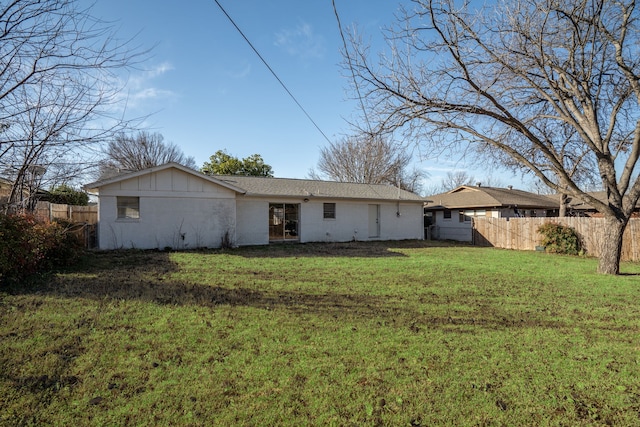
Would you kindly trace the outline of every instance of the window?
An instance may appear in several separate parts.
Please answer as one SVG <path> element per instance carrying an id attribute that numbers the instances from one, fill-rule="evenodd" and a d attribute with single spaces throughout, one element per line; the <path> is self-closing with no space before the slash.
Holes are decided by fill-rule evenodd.
<path id="1" fill-rule="evenodd" d="M 451 219 L 452 215 L 451 210 L 447 209 L 445 209 L 443 213 L 444 217 L 444 219 Z"/>
<path id="2" fill-rule="evenodd" d="M 139 208 L 139 197 L 126 197 L 119 196 L 117 199 L 117 219 L 140 219 Z"/>
<path id="3" fill-rule="evenodd" d="M 459 222 L 463 222 L 467 219 L 465 219 L 465 215 L 464 211 L 460 210 L 459 213 L 458 220 Z"/>
<path id="4" fill-rule="evenodd" d="M 324 203 L 323 206 L 323 218 L 326 219 L 335 219 L 336 217 L 336 204 L 334 203 Z"/>

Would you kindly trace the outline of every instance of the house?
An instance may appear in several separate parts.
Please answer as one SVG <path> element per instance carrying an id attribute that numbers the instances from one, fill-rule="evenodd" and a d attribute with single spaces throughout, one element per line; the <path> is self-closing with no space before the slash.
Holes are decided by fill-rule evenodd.
<path id="1" fill-rule="evenodd" d="M 99 249 L 133 248 L 148 249 L 218 247 L 224 244 L 241 245 L 259 245 L 277 242 L 294 242 L 423 239 L 423 199 L 417 195 L 391 186 L 291 179 L 238 176 L 208 176 L 175 163 L 163 165 L 109 178 L 86 185 L 85 189 L 97 193 L 99 198 L 98 245 Z"/>
<path id="2" fill-rule="evenodd" d="M 566 198 L 567 207 L 566 211 L 568 216 L 583 217 L 603 217 L 603 214 L 598 212 L 592 204 L 585 202 L 577 197 L 568 195 Z M 587 193 L 596 199 L 606 204 L 608 203 L 607 195 L 607 191 L 596 191 Z M 632 215 L 635 218 L 640 217 L 640 206 L 636 205 L 635 209 Z M 560 199 L 559 195 L 551 196 Z"/>
<path id="3" fill-rule="evenodd" d="M 451 191 L 427 197 L 428 201 L 425 204 L 425 213 L 428 223 L 429 237 L 435 239 L 452 240 L 472 242 L 472 219 L 480 217 L 505 218 L 518 217 L 534 217 L 557 216 L 559 208 L 559 201 L 555 201 L 549 197 L 515 189 L 511 187 L 506 188 L 484 187 L 479 184 L 475 186 L 461 186 Z"/>

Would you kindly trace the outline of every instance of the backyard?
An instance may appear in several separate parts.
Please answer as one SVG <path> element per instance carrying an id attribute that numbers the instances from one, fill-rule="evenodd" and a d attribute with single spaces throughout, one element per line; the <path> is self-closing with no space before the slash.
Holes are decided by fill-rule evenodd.
<path id="1" fill-rule="evenodd" d="M 0 425 L 111 425 L 188 426 L 237 425 L 435 426 L 440 425 L 490 426 L 639 425 L 640 412 L 640 263 L 622 263 L 620 276 L 596 275 L 596 259 L 415 241 L 393 242 L 285 245 L 191 252 L 128 251 L 89 253 L 78 266 L 18 286 L 0 288 Z"/>

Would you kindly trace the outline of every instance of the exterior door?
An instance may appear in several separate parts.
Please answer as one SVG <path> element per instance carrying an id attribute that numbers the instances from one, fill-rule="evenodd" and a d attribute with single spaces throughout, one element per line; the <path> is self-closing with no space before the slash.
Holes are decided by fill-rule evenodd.
<path id="1" fill-rule="evenodd" d="M 369 226 L 368 225 L 369 233 L 369 238 L 375 238 L 379 237 L 380 232 L 379 215 L 379 205 L 368 205 L 369 217 L 369 222 L 368 220 Z"/>
<path id="2" fill-rule="evenodd" d="M 269 206 L 269 241 L 295 241 L 299 240 L 299 204 L 280 204 L 271 203 Z"/>

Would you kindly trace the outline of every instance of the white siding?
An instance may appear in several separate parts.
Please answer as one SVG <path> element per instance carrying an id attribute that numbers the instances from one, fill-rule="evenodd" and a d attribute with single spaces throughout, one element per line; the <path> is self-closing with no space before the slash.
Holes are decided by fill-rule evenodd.
<path id="1" fill-rule="evenodd" d="M 368 201 L 348 201 L 337 199 L 317 199 L 306 202 L 297 199 L 261 198 L 244 198 L 240 195 L 237 201 L 237 245 L 269 244 L 268 215 L 269 203 L 276 203 L 299 204 L 299 230 L 300 242 L 340 242 L 356 240 L 384 240 L 423 239 L 423 208 L 421 203 L 405 204 L 400 204 L 400 216 L 397 215 L 398 207 L 396 203 L 388 203 Z M 368 204 L 380 204 L 380 236 L 374 239 L 370 239 L 368 235 Z M 323 219 L 323 203 L 336 203 L 336 219 Z"/>
<path id="2" fill-rule="evenodd" d="M 265 245 L 269 243 L 269 201 L 258 199 L 242 199 L 241 196 L 236 200 L 237 208 L 237 229 L 236 233 L 238 245 Z"/>
<path id="3" fill-rule="evenodd" d="M 245 196 L 208 180 L 176 168 L 168 168 L 100 186 L 98 238 L 100 249 L 138 248 L 146 249 L 218 247 L 227 232 L 233 245 L 260 245 L 269 243 L 269 203 L 296 204 L 300 206 L 298 229 L 300 242 L 332 242 L 358 240 L 423 239 L 423 207 L 421 202 L 406 202 L 363 200 L 313 198 L 305 203 L 303 199 L 288 197 L 267 197 Z M 117 219 L 117 200 L 119 196 L 139 197 L 139 219 Z M 369 238 L 369 206 L 373 204 L 379 205 L 379 237 Z M 336 203 L 336 219 L 323 219 L 323 203 Z"/>
<path id="4" fill-rule="evenodd" d="M 431 239 L 448 240 L 452 240 L 466 242 L 472 242 L 472 221 L 460 221 L 459 213 L 461 209 L 451 209 L 451 219 L 444 219 L 444 211 L 434 211 L 435 224 L 431 228 Z M 486 217 L 491 218 L 508 218 L 517 217 L 513 208 L 504 208 L 502 209 L 493 209 L 479 210 L 484 212 Z M 531 209 L 519 209 L 519 215 L 531 216 Z M 537 217 L 542 217 L 546 216 L 546 210 L 538 209 L 534 211 Z"/>
<path id="5" fill-rule="evenodd" d="M 472 242 L 472 228 L 471 221 L 459 221 L 459 210 L 451 210 L 451 219 L 444 219 L 444 211 L 435 211 L 434 214 L 435 223 L 432 227 L 431 237 L 434 239 L 443 240 L 452 240 L 466 242 Z M 487 211 L 485 215 L 489 216 L 489 211 Z"/>
<path id="6" fill-rule="evenodd" d="M 423 239 L 423 209 L 420 203 L 408 204 L 400 204 L 400 216 L 397 215 L 398 207 L 396 203 L 368 201 L 326 200 L 316 200 L 301 204 L 300 233 L 301 242 L 368 240 L 386 240 Z M 368 224 L 369 204 L 380 204 L 380 236 L 374 239 L 369 238 Z M 333 203 L 336 202 L 336 219 L 323 219 L 323 203 Z"/>
<path id="7" fill-rule="evenodd" d="M 144 249 L 162 249 L 166 247 L 177 249 L 186 249 L 204 247 L 219 247 L 226 232 L 231 240 L 235 241 L 236 215 L 235 196 L 234 192 L 210 182 L 175 169 L 171 169 L 138 177 L 104 186 L 100 188 L 99 218 L 99 248 L 104 249 L 135 248 Z M 139 196 L 140 219 L 117 219 L 117 196 Z"/>

